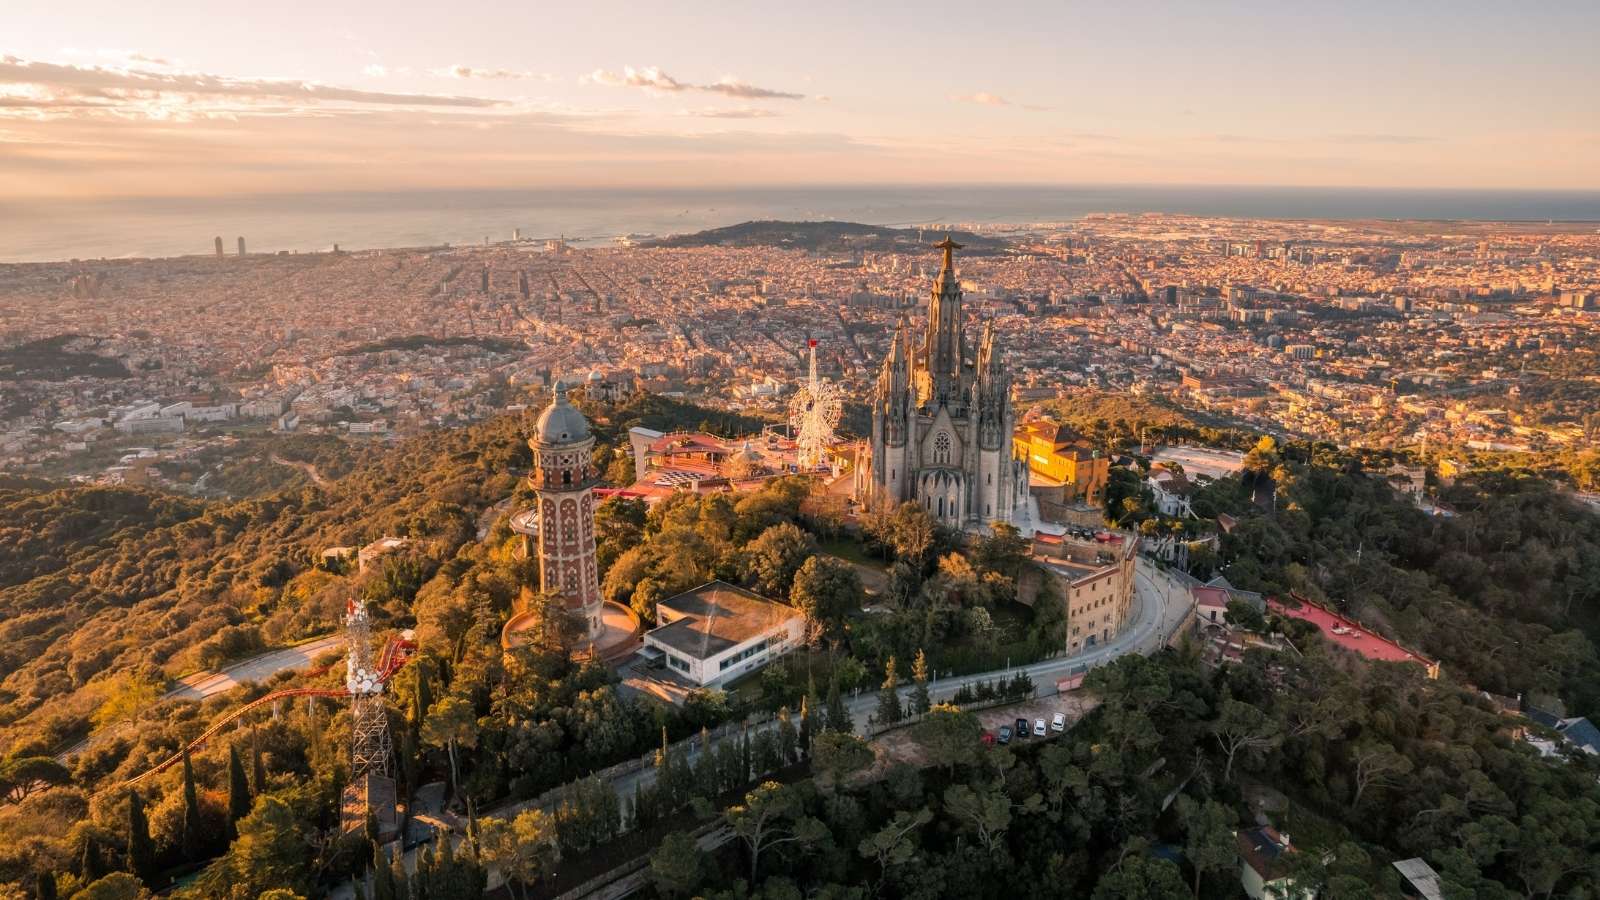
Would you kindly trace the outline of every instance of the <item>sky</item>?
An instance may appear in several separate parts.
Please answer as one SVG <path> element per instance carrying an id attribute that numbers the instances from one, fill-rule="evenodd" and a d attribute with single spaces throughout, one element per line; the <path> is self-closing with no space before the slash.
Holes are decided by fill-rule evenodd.
<path id="1" fill-rule="evenodd" d="M 25 0 L 0 11 L 0 197 L 176 196 L 472 188 L 693 187 L 934 184 L 1147 184 L 1600 190 L 1600 2 L 1576 2 L 1105 3 L 1058 0 L 1019 3 L 695 2 L 612 3 L 595 0 L 303 2 Z"/>

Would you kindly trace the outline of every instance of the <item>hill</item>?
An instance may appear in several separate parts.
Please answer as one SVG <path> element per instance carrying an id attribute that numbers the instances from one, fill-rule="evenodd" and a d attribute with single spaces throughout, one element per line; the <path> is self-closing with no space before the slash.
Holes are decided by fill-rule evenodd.
<path id="1" fill-rule="evenodd" d="M 765 246 L 802 249 L 817 252 L 930 252 L 930 246 L 947 234 L 963 246 L 965 254 L 990 255 L 1005 252 L 1009 247 L 1006 241 L 969 232 L 919 229 L 903 229 L 835 221 L 751 221 L 685 235 L 676 235 L 650 242 L 648 246 L 676 248 L 705 247 L 750 247 Z"/>

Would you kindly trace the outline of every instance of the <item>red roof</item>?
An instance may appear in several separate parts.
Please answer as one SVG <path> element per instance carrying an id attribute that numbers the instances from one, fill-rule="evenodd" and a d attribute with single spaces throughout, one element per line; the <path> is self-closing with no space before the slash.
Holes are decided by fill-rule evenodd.
<path id="1" fill-rule="evenodd" d="M 1353 620 L 1299 597 L 1295 597 L 1301 605 L 1291 608 L 1275 598 L 1267 598 L 1268 607 L 1274 612 L 1316 624 L 1328 641 L 1370 659 L 1392 662 L 1415 662 L 1432 672 L 1437 664 L 1366 628 Z M 1334 628 L 1339 628 L 1342 633 L 1335 633 Z"/>
<path id="2" fill-rule="evenodd" d="M 1213 587 L 1196 587 L 1191 590 L 1199 606 L 1215 606 L 1223 608 L 1227 607 L 1230 597 L 1227 591 L 1221 588 Z"/>

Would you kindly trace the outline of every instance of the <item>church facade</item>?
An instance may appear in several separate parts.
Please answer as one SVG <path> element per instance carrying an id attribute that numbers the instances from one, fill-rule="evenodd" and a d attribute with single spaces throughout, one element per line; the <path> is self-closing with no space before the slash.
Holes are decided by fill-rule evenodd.
<path id="1" fill-rule="evenodd" d="M 997 344 L 992 322 L 986 324 L 974 354 L 969 355 L 959 280 L 954 269 L 953 252 L 961 246 L 948 238 L 937 247 L 944 252 L 942 266 L 933 283 L 925 335 L 918 345 L 902 324 L 897 331 L 879 375 L 871 407 L 871 436 L 865 463 L 857 469 L 856 498 L 866 504 L 896 506 L 909 500 L 920 504 L 940 523 L 962 530 L 982 530 L 995 521 L 1011 523 L 1031 535 L 1028 463 L 1013 459 L 1012 444 L 1015 416 L 1011 403 L 1011 375 Z"/>

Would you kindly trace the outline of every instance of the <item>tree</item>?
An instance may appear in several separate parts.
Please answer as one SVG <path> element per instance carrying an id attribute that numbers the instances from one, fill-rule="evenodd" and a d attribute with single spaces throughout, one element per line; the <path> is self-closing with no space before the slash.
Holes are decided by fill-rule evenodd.
<path id="1" fill-rule="evenodd" d="M 1356 787 L 1351 803 L 1351 809 L 1358 807 L 1364 794 L 1369 787 L 1390 784 L 1393 778 L 1411 771 L 1412 765 L 1410 760 L 1396 751 L 1391 745 L 1377 741 L 1370 741 L 1358 745 L 1351 754 L 1351 760 L 1355 766 L 1354 778 Z"/>
<path id="2" fill-rule="evenodd" d="M 910 698 L 911 713 L 919 715 L 927 713 L 931 706 L 930 694 L 928 686 L 929 678 L 929 669 L 924 651 L 919 648 L 913 663 L 913 679 L 914 685 Z"/>
<path id="3" fill-rule="evenodd" d="M 997 573 L 1014 580 L 1021 570 L 1022 565 L 1028 558 L 1030 543 L 1015 525 L 1001 521 L 990 522 L 990 532 L 980 539 L 974 553 L 974 564 L 981 570 Z"/>
<path id="4" fill-rule="evenodd" d="M 94 881 L 73 895 L 73 900 L 139 900 L 152 896 L 137 879 L 128 873 L 116 872 Z"/>
<path id="5" fill-rule="evenodd" d="M 1184 853 L 1194 871 L 1194 896 L 1198 897 L 1203 876 L 1207 873 L 1221 871 L 1236 865 L 1237 847 L 1232 828 L 1234 818 L 1229 807 L 1215 801 L 1196 801 L 1185 795 L 1179 797 L 1177 811 L 1185 832 Z"/>
<path id="6" fill-rule="evenodd" d="M 1170 861 L 1150 856 L 1145 851 L 1133 852 L 1125 850 L 1118 865 L 1097 882 L 1092 900 L 1169 900 L 1186 892 L 1178 866 Z"/>
<path id="7" fill-rule="evenodd" d="M 586 634 L 587 626 L 582 616 L 567 606 L 566 596 L 558 592 L 524 590 L 518 601 L 518 612 L 526 615 L 526 625 L 518 630 L 517 634 L 538 650 L 570 656 L 579 639 Z"/>
<path id="8" fill-rule="evenodd" d="M 258 798 L 251 813 L 239 821 L 239 836 L 230 847 L 223 864 L 228 885 L 235 895 L 253 897 L 273 888 L 287 888 L 303 894 L 309 890 L 308 846 L 302 837 L 303 827 L 294 810 L 283 797 L 269 793 Z"/>
<path id="9" fill-rule="evenodd" d="M 1242 750 L 1252 753 L 1259 753 L 1276 745 L 1279 739 L 1278 725 L 1274 720 L 1255 706 L 1232 698 L 1225 698 L 1222 703 L 1219 717 L 1212 725 L 1213 736 L 1226 755 L 1224 780 L 1230 780 L 1236 756 Z"/>
<path id="10" fill-rule="evenodd" d="M 862 839 L 858 845 L 858 852 L 863 858 L 875 861 L 879 868 L 880 878 L 874 889 L 875 894 L 880 891 L 890 869 L 908 862 L 915 856 L 917 847 L 916 831 L 932 820 L 932 812 L 925 807 L 914 812 L 898 811 L 890 822 L 874 833 Z"/>
<path id="11" fill-rule="evenodd" d="M 819 775 L 836 788 L 843 779 L 871 764 L 875 758 L 874 752 L 866 742 L 857 736 L 845 732 L 829 731 L 818 736 L 813 743 L 812 754 L 812 766 Z"/>
<path id="12" fill-rule="evenodd" d="M 920 505 L 908 500 L 895 510 L 891 527 L 891 543 L 897 558 L 908 562 L 919 572 L 923 571 L 931 558 L 938 536 L 938 526 L 931 514 Z"/>
<path id="13" fill-rule="evenodd" d="M 987 853 L 993 854 L 1004 837 L 1004 833 L 1011 820 L 1011 801 L 1003 791 L 990 787 L 980 787 L 976 789 L 966 784 L 956 784 L 948 788 L 944 795 L 944 807 L 947 814 L 972 829 L 979 842 Z"/>
<path id="14" fill-rule="evenodd" d="M 854 727 L 852 718 L 843 702 L 840 691 L 837 670 L 831 674 L 826 710 L 826 726 L 828 730 L 846 733 L 853 733 Z"/>
<path id="15" fill-rule="evenodd" d="M 457 756 L 457 747 L 476 747 L 479 728 L 470 700 L 451 694 L 437 702 L 425 721 L 422 733 L 423 739 L 429 746 L 446 748 L 451 766 L 451 788 L 458 791 L 460 783 Z"/>
<path id="16" fill-rule="evenodd" d="M 1266 630 L 1266 623 L 1262 613 L 1251 604 L 1243 600 L 1229 600 L 1224 618 L 1226 622 L 1248 632 L 1261 633 Z"/>
<path id="17" fill-rule="evenodd" d="M 766 529 L 745 548 L 745 575 L 753 581 L 757 590 L 770 597 L 789 597 L 797 574 L 807 560 L 815 556 L 817 549 L 813 538 L 794 524 L 783 522 Z"/>
<path id="18" fill-rule="evenodd" d="M 782 765 L 786 766 L 798 761 L 800 746 L 799 734 L 791 717 L 789 707 L 783 705 L 778 714 L 778 751 L 782 761 Z"/>
<path id="19" fill-rule="evenodd" d="M 803 807 L 797 793 L 791 788 L 769 780 L 747 793 L 743 803 L 728 808 L 723 815 L 727 825 L 746 845 L 750 853 L 750 882 L 753 886 L 758 880 L 760 856 L 762 852 L 787 843 L 817 841 L 826 835 L 826 828 L 819 820 L 803 816 Z"/>
<path id="20" fill-rule="evenodd" d="M 815 555 L 805 560 L 795 575 L 789 596 L 791 604 L 804 615 L 811 626 L 810 633 L 819 637 L 828 634 L 838 634 L 849 616 L 860 608 L 863 593 L 859 574 L 848 562 L 829 556 Z"/>
<path id="21" fill-rule="evenodd" d="M 71 772 L 49 756 L 26 756 L 8 760 L 0 764 L 0 795 L 15 804 L 35 792 L 48 787 L 69 784 L 72 779 Z"/>
<path id="22" fill-rule="evenodd" d="M 129 792 L 127 850 L 129 870 L 146 884 L 150 884 L 156 873 L 155 849 L 150 833 L 148 819 L 144 811 L 144 802 L 136 790 Z"/>
<path id="23" fill-rule="evenodd" d="M 692 895 L 699 886 L 703 875 L 703 853 L 692 835 L 683 831 L 675 831 L 667 834 L 650 858 L 651 877 L 658 894 L 667 898 L 687 897 Z"/>
<path id="24" fill-rule="evenodd" d="M 192 766 L 187 747 L 182 752 L 182 768 L 183 814 L 181 830 L 181 847 L 184 858 L 190 861 L 198 860 L 202 843 L 200 811 Z"/>
<path id="25" fill-rule="evenodd" d="M 499 867 L 524 900 L 527 896 L 527 886 L 546 875 L 553 874 L 560 856 L 552 818 L 542 810 L 530 809 L 521 813 L 513 820 L 491 818 L 481 821 L 480 834 L 483 856 L 491 863 Z"/>
<path id="26" fill-rule="evenodd" d="M 228 809 L 230 835 L 237 835 L 237 826 L 239 821 L 249 814 L 251 807 L 251 796 L 244 769 L 236 746 L 230 745 L 228 770 L 229 778 Z"/>
<path id="27" fill-rule="evenodd" d="M 956 764 L 970 762 L 976 755 L 983 729 L 976 716 L 950 704 L 939 704 L 932 707 L 922 721 L 912 727 L 913 738 L 927 751 L 930 761 L 952 773 Z"/>
<path id="28" fill-rule="evenodd" d="M 902 717 L 902 709 L 898 693 L 898 680 L 895 657 L 890 656 L 885 665 L 885 677 L 880 690 L 876 714 L 876 720 L 880 726 L 897 723 Z"/>

